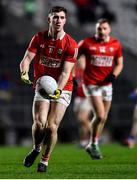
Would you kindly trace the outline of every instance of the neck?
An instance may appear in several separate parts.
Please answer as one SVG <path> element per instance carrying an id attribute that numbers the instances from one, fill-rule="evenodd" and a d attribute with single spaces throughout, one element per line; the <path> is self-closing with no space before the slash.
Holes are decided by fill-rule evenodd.
<path id="1" fill-rule="evenodd" d="M 108 36 L 104 38 L 100 38 L 96 33 L 95 37 L 98 41 L 103 42 L 108 42 L 110 38 L 109 36 Z"/>
<path id="2" fill-rule="evenodd" d="M 61 39 L 61 37 L 65 34 L 64 30 L 58 31 L 54 31 L 51 29 L 49 29 L 48 34 L 48 35 L 52 37 L 53 40 Z"/>

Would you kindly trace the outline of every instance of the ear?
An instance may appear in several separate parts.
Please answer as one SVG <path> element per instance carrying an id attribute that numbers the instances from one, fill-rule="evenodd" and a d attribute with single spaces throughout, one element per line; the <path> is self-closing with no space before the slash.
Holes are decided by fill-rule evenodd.
<path id="1" fill-rule="evenodd" d="M 49 16 L 48 19 L 48 23 L 52 22 L 51 21 Z"/>

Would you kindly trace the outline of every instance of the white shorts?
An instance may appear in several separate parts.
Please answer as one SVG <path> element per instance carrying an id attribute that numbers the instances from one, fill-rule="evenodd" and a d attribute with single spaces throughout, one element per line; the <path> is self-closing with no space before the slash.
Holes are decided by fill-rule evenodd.
<path id="1" fill-rule="evenodd" d="M 65 105 L 67 107 L 68 107 L 71 101 L 71 97 L 72 93 L 71 91 L 63 90 L 61 95 L 58 99 L 54 100 L 50 99 L 47 99 L 41 96 L 37 90 L 38 89 L 35 90 L 34 101 L 45 101 L 49 103 L 52 101 L 57 102 L 58 102 Z"/>
<path id="2" fill-rule="evenodd" d="M 83 89 L 85 94 L 87 97 L 90 96 L 102 96 L 104 101 L 112 101 L 113 88 L 112 85 L 101 86 L 95 85 L 83 85 Z"/>
<path id="3" fill-rule="evenodd" d="M 74 112 L 77 112 L 79 110 L 84 110 L 89 111 L 93 110 L 93 108 L 91 104 L 90 99 L 86 97 L 75 97 L 73 107 Z"/>

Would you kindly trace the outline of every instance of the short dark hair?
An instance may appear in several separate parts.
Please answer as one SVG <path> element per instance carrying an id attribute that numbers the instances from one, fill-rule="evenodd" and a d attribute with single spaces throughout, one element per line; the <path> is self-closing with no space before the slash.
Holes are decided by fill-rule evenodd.
<path id="1" fill-rule="evenodd" d="M 101 18 L 96 22 L 100 24 L 106 23 L 110 24 L 109 20 L 105 18 Z"/>
<path id="2" fill-rule="evenodd" d="M 55 12 L 59 12 L 63 11 L 65 14 L 66 16 L 67 14 L 67 9 L 63 7 L 59 6 L 55 6 L 53 7 L 49 10 L 49 14 L 51 14 Z"/>

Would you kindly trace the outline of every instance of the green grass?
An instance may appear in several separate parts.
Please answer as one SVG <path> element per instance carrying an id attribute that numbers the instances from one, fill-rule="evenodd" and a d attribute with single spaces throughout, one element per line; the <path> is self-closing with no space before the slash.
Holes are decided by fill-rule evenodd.
<path id="1" fill-rule="evenodd" d="M 136 148 L 132 149 L 127 148 L 117 144 L 112 144 L 102 145 L 101 148 L 102 152 L 105 157 L 101 160 L 92 160 L 88 154 L 83 150 L 72 144 L 57 144 L 53 152 L 52 156 L 49 162 L 48 171 L 47 173 L 37 173 L 36 171 L 40 156 L 31 168 L 27 168 L 22 165 L 22 161 L 24 157 L 30 149 L 25 147 L 0 147 L 0 179 L 137 179 L 137 152 Z"/>

